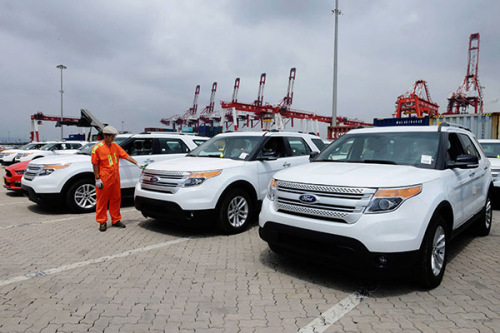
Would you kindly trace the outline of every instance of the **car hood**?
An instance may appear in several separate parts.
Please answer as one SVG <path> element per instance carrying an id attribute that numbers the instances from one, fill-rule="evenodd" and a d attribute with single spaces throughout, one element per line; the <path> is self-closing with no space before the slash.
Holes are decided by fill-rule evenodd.
<path id="1" fill-rule="evenodd" d="M 45 157 L 33 160 L 31 164 L 54 164 L 75 163 L 83 162 L 87 163 L 91 163 L 90 159 L 91 159 L 89 155 L 78 154 L 75 154 L 71 155 L 57 155 Z"/>
<path id="2" fill-rule="evenodd" d="M 244 165 L 245 161 L 241 161 L 229 159 L 215 158 L 193 157 L 183 157 L 174 159 L 157 162 L 150 164 L 147 168 L 148 171 L 154 170 L 163 171 L 205 171 L 240 167 Z"/>
<path id="3" fill-rule="evenodd" d="M 5 170 L 14 171 L 21 170 L 25 170 L 26 168 L 26 167 L 30 161 L 24 161 L 22 162 L 16 163 L 12 165 L 5 168 Z"/>
<path id="4" fill-rule="evenodd" d="M 274 177 L 279 180 L 283 180 L 297 182 L 338 186 L 363 187 L 397 187 L 408 186 L 428 182 L 439 178 L 441 171 L 432 169 L 423 169 L 410 166 L 375 164 L 347 163 L 332 162 L 315 162 L 283 170 L 276 173 Z"/>

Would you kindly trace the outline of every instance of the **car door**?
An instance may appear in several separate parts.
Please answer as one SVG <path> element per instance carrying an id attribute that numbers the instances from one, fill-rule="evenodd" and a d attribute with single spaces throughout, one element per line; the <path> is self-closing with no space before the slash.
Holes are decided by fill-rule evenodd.
<path id="1" fill-rule="evenodd" d="M 449 179 L 444 180 L 448 186 L 448 192 L 455 216 L 455 228 L 464 223 L 469 218 L 471 210 L 471 203 L 474 197 L 473 192 L 474 181 L 472 177 L 474 170 L 472 169 L 450 168 L 448 175 L 450 175 Z M 448 143 L 447 154 L 448 161 L 452 162 L 456 160 L 457 156 L 465 154 L 464 148 L 460 139 L 459 138 L 458 133 L 450 132 L 448 135 Z"/>
<path id="2" fill-rule="evenodd" d="M 467 169 L 470 171 L 469 176 L 471 179 L 471 185 L 472 197 L 469 204 L 468 214 L 470 218 L 481 210 L 485 202 L 489 184 L 484 183 L 485 175 L 489 171 L 486 159 L 482 157 L 472 140 L 467 134 L 459 133 L 458 135 L 463 146 L 465 154 L 476 156 L 478 159 L 478 167 L 471 169 Z"/>

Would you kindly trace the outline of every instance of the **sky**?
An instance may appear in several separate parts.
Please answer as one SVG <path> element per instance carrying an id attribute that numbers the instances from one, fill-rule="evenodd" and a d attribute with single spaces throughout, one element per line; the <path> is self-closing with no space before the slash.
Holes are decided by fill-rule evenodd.
<path id="1" fill-rule="evenodd" d="M 88 0 L 76 1 L 54 0 L 2 0 L 0 4 L 0 41 L 2 48 L 0 91 L 0 140 L 28 140 L 31 125 L 30 116 L 37 112 L 57 116 L 61 114 L 61 70 L 55 67 L 61 63 L 67 67 L 63 72 L 63 112 L 66 117 L 80 117 L 80 109 L 87 109 L 103 122 L 115 126 L 119 131 L 141 132 L 147 127 L 165 127 L 159 120 L 183 113 L 192 106 L 196 84 L 202 86 L 197 105 L 200 112 L 209 104 L 212 83 L 217 81 L 216 110 L 220 110 L 220 101 L 231 101 L 235 78 L 240 77 L 239 102 L 252 103 L 257 97 L 261 72 L 267 74 L 263 102 L 277 104 L 286 96 L 290 69 L 296 67 L 293 108 L 327 116 L 332 116 L 334 27 L 334 0 Z M 374 118 L 391 117 L 397 97 L 412 87 L 416 80 L 426 80 L 433 101 L 440 105 L 440 111 L 445 111 L 449 95 L 461 85 L 466 75 L 469 37 L 473 33 L 480 33 L 479 80 L 484 89 L 484 112 L 500 112 L 500 68 L 499 63 L 500 1 L 496 0 L 339 0 L 338 39 L 337 115 L 369 122 Z M 60 130 L 52 121 L 39 125 L 40 140 L 60 139 Z M 64 127 L 64 135 L 85 131 L 74 127 Z M 321 126 L 321 134 L 326 137 L 326 126 Z"/>

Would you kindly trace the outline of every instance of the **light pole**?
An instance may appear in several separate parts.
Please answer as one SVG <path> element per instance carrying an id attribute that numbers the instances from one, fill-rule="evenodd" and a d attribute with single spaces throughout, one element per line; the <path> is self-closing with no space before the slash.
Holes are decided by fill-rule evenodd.
<path id="1" fill-rule="evenodd" d="M 61 95 L 61 117 L 60 121 L 61 133 L 61 140 L 62 142 L 64 137 L 63 132 L 63 124 L 62 126 L 63 120 L 63 70 L 67 68 L 67 67 L 61 64 L 55 67 L 61 70 L 61 87 L 60 91 Z"/>
<path id="2" fill-rule="evenodd" d="M 334 57 L 333 80 L 333 89 L 332 110 L 332 126 L 336 126 L 337 108 L 337 55 L 338 23 L 338 16 L 340 12 L 338 8 L 338 0 L 335 0 L 335 8 L 332 12 L 334 13 L 335 17 L 334 43 Z"/>

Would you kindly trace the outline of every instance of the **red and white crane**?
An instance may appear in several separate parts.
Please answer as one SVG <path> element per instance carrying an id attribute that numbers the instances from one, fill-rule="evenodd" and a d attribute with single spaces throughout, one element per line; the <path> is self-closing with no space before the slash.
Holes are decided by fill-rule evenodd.
<path id="1" fill-rule="evenodd" d="M 480 37 L 480 33 L 472 33 L 469 38 L 468 59 L 467 72 L 463 82 L 454 93 L 452 93 L 448 99 L 447 112 L 444 114 L 453 114 L 468 113 L 468 107 L 470 106 L 474 108 L 474 113 L 483 113 L 483 103 L 482 88 L 479 83 L 478 74 L 479 53 Z"/>
<path id="2" fill-rule="evenodd" d="M 214 107 L 215 107 L 215 101 L 214 101 L 217 88 L 217 81 L 212 84 L 211 96 L 210 97 L 209 105 L 204 108 L 200 113 L 199 118 L 199 123 L 203 125 L 207 125 L 214 126 L 214 122 L 218 122 L 221 120 L 221 116 L 216 114 Z"/>
<path id="3" fill-rule="evenodd" d="M 397 98 L 396 103 L 396 110 L 394 115 L 397 119 L 407 115 L 409 117 L 414 116 L 419 117 L 428 116 L 434 116 L 439 115 L 438 110 L 440 106 L 432 101 L 429 92 L 426 81 L 422 80 L 417 80 L 413 86 L 413 87 Z"/>
<path id="4" fill-rule="evenodd" d="M 192 126 L 197 124 L 198 120 L 196 116 L 198 105 L 198 99 L 200 91 L 200 85 L 197 85 L 195 89 L 195 93 L 193 102 L 193 106 L 186 111 L 183 116 L 177 114 L 168 118 L 164 118 L 159 121 L 163 124 L 167 126 L 173 125 L 172 126 L 175 131 L 175 124 L 179 125 L 179 129 L 181 130 L 183 125 Z"/>

